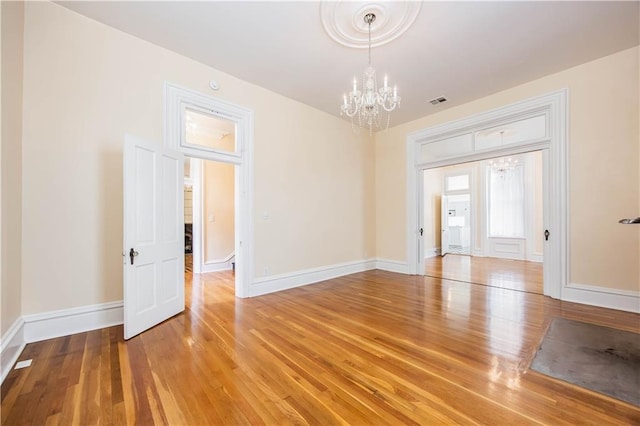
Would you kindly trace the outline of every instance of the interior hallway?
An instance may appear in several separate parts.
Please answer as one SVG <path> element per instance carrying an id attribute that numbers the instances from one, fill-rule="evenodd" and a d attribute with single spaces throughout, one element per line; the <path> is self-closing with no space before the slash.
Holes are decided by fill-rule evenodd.
<path id="1" fill-rule="evenodd" d="M 582 423 L 586 419 L 598 424 L 640 423 L 640 408 L 527 370 L 551 318 L 560 316 L 640 333 L 639 315 L 564 302 L 534 294 L 429 277 L 410 276 L 374 270 L 251 299 L 235 299 L 231 271 L 192 276 L 186 272 L 187 310 L 125 343 L 122 325 L 27 345 L 19 360 L 34 359 L 31 367 L 11 372 L 2 387 L 2 424 L 134 424 L 277 424 L 300 423 L 334 424 L 533 423 Z"/>

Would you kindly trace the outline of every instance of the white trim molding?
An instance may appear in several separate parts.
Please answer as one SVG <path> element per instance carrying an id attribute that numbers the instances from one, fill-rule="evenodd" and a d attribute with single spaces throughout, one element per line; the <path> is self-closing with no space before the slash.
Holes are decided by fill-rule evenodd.
<path id="1" fill-rule="evenodd" d="M 225 257 L 226 258 L 220 259 L 212 260 L 204 262 L 200 269 L 201 273 L 218 272 L 216 271 L 232 270 L 232 264 L 235 260 L 235 255 L 232 251 L 232 253 Z"/>
<path id="2" fill-rule="evenodd" d="M 407 273 L 424 275 L 424 256 L 419 255 L 422 238 L 419 234 L 421 220 L 420 199 L 421 179 L 423 170 L 473 161 L 484 160 L 498 156 L 512 155 L 539 150 L 543 151 L 544 209 L 544 222 L 551 235 L 550 241 L 544 241 L 544 294 L 554 298 L 561 298 L 561 291 L 568 281 L 568 262 L 569 258 L 568 240 L 569 234 L 568 211 L 568 199 L 568 89 L 563 89 L 544 95 L 527 99 L 499 108 L 408 134 L 406 138 L 406 227 Z M 489 148 L 476 147 L 474 134 L 478 131 L 537 116 L 545 116 L 545 136 L 521 142 Z M 447 157 L 422 158 L 422 146 L 457 137 L 462 135 L 470 137 L 470 144 L 460 151 L 452 150 Z"/>
<path id="3" fill-rule="evenodd" d="M 234 229 L 236 262 L 235 295 L 242 298 L 251 296 L 251 288 L 254 275 L 254 219 L 253 214 L 254 186 L 253 159 L 254 133 L 254 114 L 252 110 L 216 97 L 216 98 L 165 81 L 164 90 L 164 142 L 165 146 L 182 152 L 190 157 L 233 164 L 237 166 L 234 185 L 235 231 Z M 185 124 L 184 108 L 194 108 L 216 117 L 235 123 L 236 149 L 233 153 L 187 144 L 184 139 L 182 130 Z M 199 266 L 194 263 L 194 273 Z"/>
<path id="4" fill-rule="evenodd" d="M 441 248 L 439 247 L 432 247 L 434 248 L 426 249 L 425 250 L 425 259 L 440 256 L 441 254 Z"/>
<path id="5" fill-rule="evenodd" d="M 109 327 L 123 324 L 124 315 L 123 308 L 123 300 L 54 311 L 37 314 L 25 315 L 17 319 L 2 338 L 1 349 L 1 378 L 3 382 L 27 344 L 50 339 Z"/>
<path id="6" fill-rule="evenodd" d="M 408 266 L 407 262 L 385 259 L 380 259 L 380 258 L 376 260 L 376 269 L 392 272 L 400 273 L 404 274 L 408 274 Z"/>
<path id="7" fill-rule="evenodd" d="M 69 335 L 118 325 L 123 324 L 124 313 L 122 301 L 117 301 L 101 304 L 91 305 L 24 316 L 24 336 L 27 343 L 35 342 Z"/>
<path id="8" fill-rule="evenodd" d="M 613 309 L 637 313 L 640 313 L 640 292 L 636 291 L 620 290 L 597 286 L 574 283 L 568 283 L 562 290 L 562 300 Z"/>
<path id="9" fill-rule="evenodd" d="M 22 317 L 19 317 L 11 326 L 2 337 L 0 346 L 1 382 L 3 382 L 15 364 L 26 345 L 26 342 L 24 336 L 24 321 Z"/>
<path id="10" fill-rule="evenodd" d="M 544 261 L 544 257 L 543 253 L 538 253 L 534 252 L 529 255 L 526 260 L 532 262 L 539 263 L 543 263 Z"/>
<path id="11" fill-rule="evenodd" d="M 255 279 L 251 287 L 250 296 L 252 297 L 312 284 L 331 279 L 359 272 L 376 269 L 376 261 L 371 259 L 331 265 L 293 272 Z"/>

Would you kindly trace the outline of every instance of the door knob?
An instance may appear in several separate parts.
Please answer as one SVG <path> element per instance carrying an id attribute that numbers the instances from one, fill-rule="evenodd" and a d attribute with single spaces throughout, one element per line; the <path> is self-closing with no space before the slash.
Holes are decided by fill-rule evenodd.
<path id="1" fill-rule="evenodd" d="M 131 248 L 129 253 L 131 264 L 132 266 L 134 263 L 134 259 L 136 255 L 137 257 L 139 253 L 132 248 Z"/>

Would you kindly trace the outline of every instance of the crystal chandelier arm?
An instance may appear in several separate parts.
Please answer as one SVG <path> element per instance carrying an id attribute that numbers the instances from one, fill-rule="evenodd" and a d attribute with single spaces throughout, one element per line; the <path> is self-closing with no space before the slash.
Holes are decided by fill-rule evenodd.
<path id="1" fill-rule="evenodd" d="M 382 107 L 385 111 L 390 112 L 391 112 L 400 106 L 400 100 L 398 97 L 398 101 L 393 103 L 389 102 L 381 104 Z M 389 104 L 388 106 L 386 105 Z"/>
<path id="2" fill-rule="evenodd" d="M 343 94 L 343 104 L 341 107 L 341 115 L 346 115 L 351 118 L 353 117 L 360 111 L 363 101 L 361 94 L 359 91 L 349 93 L 349 96 Z"/>
<path id="3" fill-rule="evenodd" d="M 401 98 L 397 94 L 397 89 L 394 88 L 393 95 L 392 97 L 385 93 L 385 95 L 381 97 L 381 101 L 380 104 L 385 111 L 390 112 L 396 109 L 400 104 Z"/>
<path id="4" fill-rule="evenodd" d="M 341 112 L 341 113 L 346 115 L 349 117 L 353 117 L 357 114 L 359 109 L 356 107 L 351 106 L 347 108 L 346 109 L 343 105 Z"/>

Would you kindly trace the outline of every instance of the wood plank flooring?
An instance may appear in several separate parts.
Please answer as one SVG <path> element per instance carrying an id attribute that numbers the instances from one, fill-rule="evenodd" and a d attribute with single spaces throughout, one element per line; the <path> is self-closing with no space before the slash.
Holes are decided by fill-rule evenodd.
<path id="1" fill-rule="evenodd" d="M 425 274 L 432 277 L 461 281 L 539 294 L 543 294 L 543 280 L 542 275 L 543 263 L 485 257 L 479 257 L 455 254 L 448 254 L 443 257 L 437 256 L 425 259 Z"/>
<path id="2" fill-rule="evenodd" d="M 409 276 L 380 271 L 369 271 L 252 299 L 234 299 L 231 272 L 200 275 L 187 285 L 187 311 L 126 342 L 119 326 L 27 345 L 20 359 L 33 359 L 32 367 L 12 371 L 2 386 L 1 424 L 79 424 L 264 425 L 403 424 L 640 424 L 640 408 L 527 370 L 551 318 L 560 316 L 640 333 L 639 315 L 557 301 L 536 294 L 428 277 Z"/>

